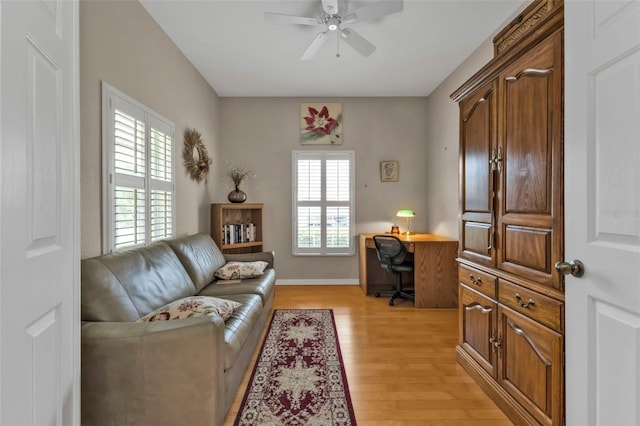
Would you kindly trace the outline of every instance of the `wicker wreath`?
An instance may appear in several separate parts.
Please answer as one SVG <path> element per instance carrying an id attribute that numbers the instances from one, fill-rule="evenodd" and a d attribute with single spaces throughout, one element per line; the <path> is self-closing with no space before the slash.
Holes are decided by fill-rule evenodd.
<path id="1" fill-rule="evenodd" d="M 206 182 L 209 170 L 209 167 L 212 161 L 208 154 L 207 150 L 202 141 L 201 134 L 194 129 L 186 129 L 184 133 L 184 144 L 182 153 L 185 167 L 191 178 L 199 183 L 203 180 Z"/>

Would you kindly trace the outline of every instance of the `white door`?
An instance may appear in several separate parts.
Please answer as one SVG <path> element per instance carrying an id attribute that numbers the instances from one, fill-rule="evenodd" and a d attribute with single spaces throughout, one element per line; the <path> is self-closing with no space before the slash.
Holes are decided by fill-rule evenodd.
<path id="1" fill-rule="evenodd" d="M 3 0 L 0 4 L 0 337 L 0 425 L 79 425 L 79 262 L 78 153 L 78 2 L 70 0 Z"/>
<path id="2" fill-rule="evenodd" d="M 586 272 L 582 278 L 566 277 L 566 389 L 567 425 L 640 425 L 640 1 L 616 1 L 570 0 L 565 3 L 565 158 L 566 258 L 583 260 Z"/>

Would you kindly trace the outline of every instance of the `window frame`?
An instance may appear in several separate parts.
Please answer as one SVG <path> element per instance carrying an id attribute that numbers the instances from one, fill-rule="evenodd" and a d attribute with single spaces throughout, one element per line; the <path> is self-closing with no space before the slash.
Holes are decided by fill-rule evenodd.
<path id="1" fill-rule="evenodd" d="M 175 124 L 149 108 L 103 81 L 102 86 L 102 235 L 103 242 L 102 246 L 103 254 L 117 252 L 147 245 L 159 240 L 175 237 L 176 233 L 176 195 L 175 184 L 176 180 L 175 169 Z M 136 120 L 144 123 L 145 166 L 144 177 L 129 176 L 116 172 L 115 165 L 115 108 L 115 102 L 123 113 L 131 114 Z M 130 244 L 116 249 L 115 236 L 115 190 L 118 182 L 128 188 L 144 189 L 145 210 L 144 219 L 144 242 L 137 244 Z M 155 179 L 153 175 L 152 154 L 152 134 L 154 130 L 164 136 L 170 138 L 170 149 L 164 151 L 171 156 L 169 168 L 170 180 Z M 168 215 L 164 215 L 164 223 L 168 223 L 170 227 L 170 233 L 165 233 L 157 238 L 152 235 L 153 212 L 152 195 L 154 191 L 172 194 L 169 209 L 170 220 L 166 220 Z"/>
<path id="2" fill-rule="evenodd" d="M 292 255 L 297 256 L 355 256 L 355 151 L 349 150 L 330 151 L 322 150 L 311 151 L 307 150 L 293 150 L 292 155 Z M 321 201 L 298 201 L 298 160 L 321 160 Z M 298 247 L 298 206 L 321 206 L 321 247 Z M 326 185 L 327 177 L 326 159 L 349 160 L 349 201 L 326 201 L 327 192 Z M 327 247 L 327 224 L 326 211 L 328 207 L 349 206 L 349 247 Z"/>

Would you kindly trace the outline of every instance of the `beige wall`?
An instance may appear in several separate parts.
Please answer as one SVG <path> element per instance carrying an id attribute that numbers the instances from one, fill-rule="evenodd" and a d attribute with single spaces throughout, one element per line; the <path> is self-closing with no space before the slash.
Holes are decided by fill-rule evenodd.
<path id="1" fill-rule="evenodd" d="M 458 171 L 459 149 L 459 113 L 458 104 L 450 99 L 450 95 L 470 77 L 492 58 L 493 48 L 491 41 L 487 40 L 471 55 L 431 93 L 427 99 L 426 128 L 427 151 L 426 160 L 429 166 L 425 189 L 429 198 L 427 221 L 427 228 L 434 233 L 458 239 Z"/>
<path id="2" fill-rule="evenodd" d="M 445 79 L 427 98 L 427 132 L 425 137 L 428 142 L 428 148 L 426 161 L 429 166 L 426 187 L 429 200 L 427 215 L 427 227 L 430 232 L 455 238 L 459 238 L 458 220 L 458 189 L 459 143 L 459 113 L 458 104 L 450 100 L 450 95 L 493 58 L 493 37 L 527 7 L 530 2 L 524 2 L 513 14 Z"/>
<path id="3" fill-rule="evenodd" d="M 175 123 L 176 138 L 175 149 L 177 208 L 176 231 L 179 236 L 209 229 L 209 205 L 217 190 L 215 185 L 197 184 L 186 176 L 181 155 L 184 127 L 194 127 L 201 133 L 216 166 L 219 157 L 218 130 L 219 103 L 217 95 L 141 5 L 135 0 L 101 1 L 95 0 L 82 0 L 80 4 L 80 96 L 81 118 L 81 241 L 81 254 L 83 258 L 101 254 L 101 80 L 106 82 Z"/>
<path id="4" fill-rule="evenodd" d="M 427 155 L 428 149 L 425 137 L 427 131 L 426 112 L 426 98 L 355 98 L 333 99 L 263 98 L 221 98 L 221 149 L 226 159 L 234 164 L 255 170 L 257 177 L 242 189 L 248 194 L 248 202 L 264 202 L 264 227 L 265 249 L 276 251 L 276 264 L 279 280 L 303 279 L 310 280 L 358 280 L 358 257 L 292 257 L 291 209 L 291 151 L 308 149 L 355 150 L 356 232 L 386 232 L 395 221 L 404 229 L 405 221 L 394 218 L 395 210 L 402 208 L 413 208 L 416 212 L 413 229 L 419 231 L 427 231 L 427 207 L 429 201 L 425 190 L 429 165 Z M 343 102 L 343 146 L 302 146 L 299 141 L 300 102 Z M 379 163 L 383 160 L 399 160 L 400 180 L 395 183 L 381 183 L 379 175 Z M 224 195 L 216 201 L 226 201 Z"/>
<path id="5" fill-rule="evenodd" d="M 229 186 L 225 173 L 230 164 L 246 167 L 255 171 L 258 177 L 243 188 L 251 201 L 265 203 L 264 233 L 267 249 L 276 251 L 279 278 L 283 280 L 358 280 L 358 256 L 318 258 L 291 256 L 291 150 L 320 148 L 300 145 L 298 125 L 300 102 L 341 101 L 344 109 L 344 145 L 325 148 L 354 150 L 356 154 L 356 233 L 386 231 L 395 222 L 404 227 L 405 221 L 393 217 L 398 208 L 413 208 L 417 213 L 412 229 L 421 232 L 430 232 L 457 238 L 459 117 L 457 104 L 449 98 L 450 94 L 492 57 L 492 43 L 488 39 L 427 98 L 354 98 L 334 99 L 262 98 L 220 98 L 136 0 L 81 0 L 80 15 L 82 225 L 82 258 L 101 253 L 101 147 L 100 84 L 103 80 L 174 122 L 176 126 L 177 235 L 209 231 L 209 203 L 225 201 Z M 180 156 L 184 127 L 196 127 L 202 134 L 214 161 L 208 184 L 196 184 L 186 176 Z M 379 179 L 379 162 L 383 160 L 398 160 L 400 164 L 400 182 L 383 184 Z"/>

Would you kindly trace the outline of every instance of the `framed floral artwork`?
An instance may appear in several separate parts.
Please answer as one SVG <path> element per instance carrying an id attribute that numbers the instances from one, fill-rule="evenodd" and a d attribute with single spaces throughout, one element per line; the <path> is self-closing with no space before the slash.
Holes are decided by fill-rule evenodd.
<path id="1" fill-rule="evenodd" d="M 381 182 L 397 182 L 399 178 L 398 161 L 381 161 L 380 164 L 380 178 Z"/>
<path id="2" fill-rule="evenodd" d="M 301 103 L 301 144 L 328 144 L 337 145 L 342 144 L 342 103 Z"/>

